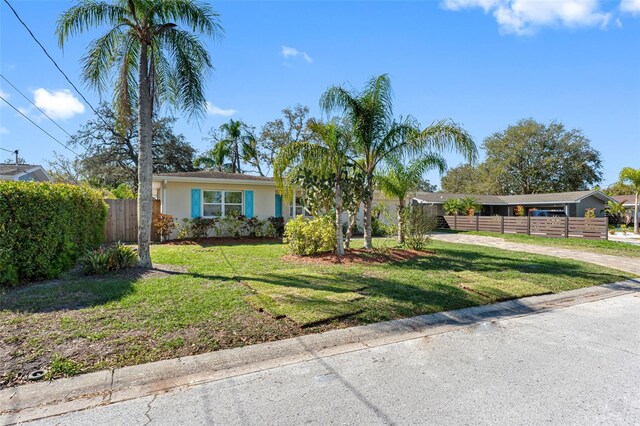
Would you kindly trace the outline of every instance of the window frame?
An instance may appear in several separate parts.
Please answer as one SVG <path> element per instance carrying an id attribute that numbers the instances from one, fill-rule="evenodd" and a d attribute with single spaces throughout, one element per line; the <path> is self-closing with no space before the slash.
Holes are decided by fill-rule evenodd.
<path id="1" fill-rule="evenodd" d="M 222 218 L 226 217 L 226 206 L 240 206 L 240 214 L 244 216 L 245 198 L 245 191 L 243 190 L 209 189 L 201 189 L 201 206 L 202 218 L 207 219 Z M 221 193 L 221 203 L 209 203 L 205 202 L 204 192 L 217 192 Z M 205 205 L 221 206 L 221 213 L 219 216 L 215 216 L 205 215 Z M 225 198 L 226 193 L 241 193 L 241 203 L 226 203 Z"/>
<path id="2" fill-rule="evenodd" d="M 292 202 L 289 206 L 289 218 L 295 218 L 300 215 L 296 214 L 296 208 L 302 208 L 302 217 L 309 218 L 314 216 L 308 211 L 304 202 L 305 198 L 304 194 L 296 194 L 293 198 Z M 303 203 L 299 206 L 297 202 L 299 198 Z"/>

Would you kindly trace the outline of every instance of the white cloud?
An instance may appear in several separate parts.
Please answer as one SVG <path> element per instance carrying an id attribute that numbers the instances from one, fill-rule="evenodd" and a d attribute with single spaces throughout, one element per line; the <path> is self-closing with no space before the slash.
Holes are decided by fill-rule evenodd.
<path id="1" fill-rule="evenodd" d="M 540 28 L 546 26 L 564 26 L 568 27 L 595 26 L 605 27 L 611 19 L 611 13 L 605 13 L 600 8 L 600 0 L 468 0 L 443 0 L 442 6 L 446 9 L 456 11 L 468 8 L 481 8 L 487 13 L 491 12 L 499 25 L 501 32 L 510 34 L 525 35 L 533 34 Z M 640 0 L 627 0 L 631 1 L 640 1 Z"/>
<path id="2" fill-rule="evenodd" d="M 39 88 L 34 91 L 34 102 L 36 106 L 42 110 L 53 119 L 67 119 L 79 114 L 84 113 L 85 109 L 84 105 L 68 90 L 64 90 L 50 91 L 43 88 Z"/>
<path id="3" fill-rule="evenodd" d="M 10 94 L 6 92 L 4 92 L 0 87 L 0 96 L 4 98 L 4 99 L 8 99 L 10 98 Z"/>
<path id="4" fill-rule="evenodd" d="M 8 129 L 3 126 L 0 125 L 0 134 L 8 134 L 10 133 Z"/>
<path id="5" fill-rule="evenodd" d="M 621 11 L 630 13 L 634 15 L 636 14 L 640 14 L 640 0 L 621 0 L 620 5 L 620 7 Z"/>
<path id="6" fill-rule="evenodd" d="M 233 115 L 238 112 L 236 111 L 238 110 L 232 109 L 223 109 L 216 106 L 211 103 L 212 102 L 207 101 L 206 104 L 207 113 L 211 115 L 228 117 Z"/>
<path id="7" fill-rule="evenodd" d="M 295 48 L 286 46 L 282 46 L 281 50 L 281 54 L 285 59 L 290 58 L 300 57 L 306 61 L 308 63 L 312 63 L 313 61 L 311 57 L 305 52 L 301 51 Z"/>

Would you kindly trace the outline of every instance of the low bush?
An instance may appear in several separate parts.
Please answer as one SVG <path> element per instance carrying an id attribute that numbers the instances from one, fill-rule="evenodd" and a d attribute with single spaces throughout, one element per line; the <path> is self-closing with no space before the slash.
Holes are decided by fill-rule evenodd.
<path id="1" fill-rule="evenodd" d="M 87 187 L 37 182 L 0 181 L 0 284 L 12 286 L 22 281 L 51 278 L 56 276 L 72 267 L 78 258 L 89 249 L 97 246 L 103 241 L 107 207 L 100 192 Z"/>
<path id="2" fill-rule="evenodd" d="M 431 238 L 431 234 L 437 227 L 437 216 L 431 211 L 427 209 L 418 207 L 415 207 L 405 210 L 404 224 L 405 244 L 410 249 L 421 251 L 425 249 Z"/>
<path id="3" fill-rule="evenodd" d="M 261 220 L 255 217 L 249 218 L 242 215 L 231 215 L 221 218 L 204 218 L 184 219 L 182 226 L 178 234 L 178 238 L 182 239 L 187 238 L 202 238 L 210 236 L 217 237 L 244 238 L 250 237 L 263 238 L 274 238 L 282 235 L 282 231 L 278 230 L 284 228 L 284 219 L 271 217 L 266 220 Z"/>
<path id="4" fill-rule="evenodd" d="M 160 235 L 162 241 L 170 238 L 171 234 L 177 225 L 172 215 L 164 214 L 160 213 L 153 221 L 153 225 Z"/>
<path id="5" fill-rule="evenodd" d="M 116 271 L 132 267 L 136 264 L 138 257 L 136 250 L 119 242 L 115 245 L 105 249 L 102 248 L 88 252 L 83 259 L 83 264 L 85 273 L 90 275 L 97 274 L 104 274 L 108 272 Z"/>
<path id="6" fill-rule="evenodd" d="M 337 242 L 334 222 L 330 216 L 311 219 L 306 218 L 300 215 L 285 224 L 284 240 L 292 254 L 303 256 L 326 252 L 330 252 L 335 249 Z"/>

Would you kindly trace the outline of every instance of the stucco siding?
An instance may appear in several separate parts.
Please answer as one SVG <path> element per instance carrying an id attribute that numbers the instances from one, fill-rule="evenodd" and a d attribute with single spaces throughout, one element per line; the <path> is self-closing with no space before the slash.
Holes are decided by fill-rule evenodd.
<path id="1" fill-rule="evenodd" d="M 251 190 L 254 194 L 253 208 L 255 216 L 261 219 L 265 219 L 275 215 L 275 187 L 257 185 L 228 183 L 222 184 L 179 182 L 168 182 L 164 183 L 164 189 L 161 182 L 154 182 L 154 192 L 162 202 L 162 211 L 173 216 L 179 221 L 185 218 L 191 218 L 191 189 L 228 191 L 246 191 Z"/>
<path id="2" fill-rule="evenodd" d="M 586 209 L 591 208 L 595 208 L 595 212 L 596 216 L 601 217 L 605 216 L 604 211 L 605 206 L 605 202 L 594 196 L 590 196 L 583 199 L 577 204 L 576 209 L 576 217 L 584 217 Z"/>

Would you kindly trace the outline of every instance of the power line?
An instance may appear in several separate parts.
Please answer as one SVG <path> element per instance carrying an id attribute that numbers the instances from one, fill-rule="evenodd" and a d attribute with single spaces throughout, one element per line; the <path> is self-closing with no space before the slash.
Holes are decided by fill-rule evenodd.
<path id="1" fill-rule="evenodd" d="M 4 98 L 5 97 L 0 96 L 0 99 L 6 103 L 17 112 L 46 134 L 55 141 L 66 149 L 68 150 L 77 156 L 80 155 L 74 151 L 66 145 L 53 136 L 48 132 L 32 120 L 30 118 L 17 108 Z"/>
<path id="2" fill-rule="evenodd" d="M 58 70 L 65 78 L 67 81 L 74 89 L 93 111 L 98 117 L 101 117 L 96 110 L 75 85 L 60 67 L 46 49 L 35 36 L 27 25 L 20 17 L 8 0 L 4 0 L 18 20 L 25 28 L 36 43 L 38 44 L 45 54 L 51 61 Z"/>
<path id="3" fill-rule="evenodd" d="M 4 148 L 0 147 L 0 151 L 1 150 L 14 154 L 16 150 L 8 150 Z"/>
<path id="4" fill-rule="evenodd" d="M 14 89 L 45 116 L 61 130 L 65 133 L 70 137 L 72 137 L 72 135 L 67 131 L 63 128 L 52 118 L 44 111 L 40 108 L 24 94 L 14 85 L 3 75 L 0 72 L 0 77 L 5 81 Z"/>

